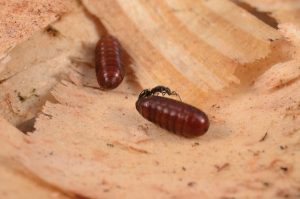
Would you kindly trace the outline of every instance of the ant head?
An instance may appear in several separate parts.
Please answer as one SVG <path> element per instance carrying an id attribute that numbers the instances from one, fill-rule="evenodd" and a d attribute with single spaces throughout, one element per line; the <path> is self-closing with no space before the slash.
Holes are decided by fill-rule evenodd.
<path id="1" fill-rule="evenodd" d="M 152 95 L 152 92 L 148 89 L 146 89 L 142 91 L 139 95 L 138 99 L 142 98 L 143 97 L 148 97 Z"/>

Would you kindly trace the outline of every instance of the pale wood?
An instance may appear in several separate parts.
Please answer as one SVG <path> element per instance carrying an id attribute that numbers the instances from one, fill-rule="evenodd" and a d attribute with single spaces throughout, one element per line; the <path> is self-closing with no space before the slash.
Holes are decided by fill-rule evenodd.
<path id="1" fill-rule="evenodd" d="M 238 80 L 233 74 L 236 67 L 241 63 L 252 61 L 266 56 L 270 51 L 268 39 L 275 39 L 280 37 L 278 33 L 273 29 L 258 21 L 254 17 L 228 1 L 163 1 L 128 1 L 124 0 L 116 1 L 108 1 L 104 0 L 100 1 L 86 0 L 85 5 L 97 16 L 101 19 L 110 33 L 116 35 L 137 64 L 135 68 L 139 81 L 146 87 L 150 87 L 154 84 L 161 84 L 172 85 L 173 88 L 185 96 L 192 98 L 191 95 L 196 95 L 209 90 L 219 90 Z M 230 14 L 223 15 L 226 10 L 230 10 Z M 237 14 L 243 16 L 242 18 L 236 18 Z M 178 81 L 171 81 L 175 76 Z M 261 31 L 252 31 L 254 28 Z M 147 59 L 143 56 L 147 54 Z"/>
<path id="2" fill-rule="evenodd" d="M 263 198 L 279 197 L 282 191 L 294 197 L 298 194 L 297 188 L 299 184 L 300 173 L 299 150 L 300 131 L 299 121 L 300 81 L 296 81 L 291 84 L 279 87 L 273 92 L 263 93 L 256 89 L 252 89 L 242 95 L 228 98 L 219 97 L 215 102 L 211 101 L 204 109 L 211 114 L 212 122 L 211 127 L 207 135 L 194 139 L 185 139 L 169 133 L 144 120 L 136 111 L 134 105 L 137 96 L 115 92 L 107 93 L 75 86 L 67 82 L 57 86 L 53 93 L 59 104 L 47 103 L 35 126 L 37 130 L 29 138 L 29 142 L 23 146 L 19 156 L 25 167 L 46 181 L 68 191 L 94 198 L 112 197 L 135 198 L 151 198 L 155 197 L 166 198 L 174 197 L 187 198 L 193 197 L 218 198 L 233 196 L 244 198 L 248 197 Z M 276 78 L 276 72 L 264 74 L 270 79 Z M 268 84 L 261 83 L 258 87 L 264 90 Z M 278 70 L 276 66 L 273 70 Z"/>
<path id="3" fill-rule="evenodd" d="M 99 40 L 100 36 L 98 28 L 85 13 L 82 7 L 76 7 L 71 14 L 63 17 L 63 19 L 51 25 L 50 30 L 46 29 L 36 33 L 28 40 L 20 44 L 12 50 L 5 58 L 0 61 L 0 114 L 4 116 L 8 121 L 17 126 L 33 118 L 41 109 L 46 100 L 49 99 L 49 91 L 62 79 L 70 79 L 77 84 L 97 88 L 98 86 L 96 79 L 93 65 L 95 44 Z M 131 74 L 127 74 L 125 78 L 124 82 L 129 82 L 122 85 L 117 89 L 130 92 L 139 92 L 141 87 L 136 88 L 136 84 L 130 83 Z"/>
<path id="4" fill-rule="evenodd" d="M 16 159 L 18 155 L 18 151 L 21 150 L 21 145 L 26 141 L 26 136 L 19 131 L 4 119 L 0 117 L 0 144 L 1 148 L 0 153 L 0 194 L 1 198 L 5 197 L 7 199 L 30 199 L 34 198 L 57 199 L 65 199 L 69 198 L 61 192 L 55 189 L 50 186 L 45 186 L 45 184 L 41 183 L 30 175 L 20 164 Z"/>
<path id="5" fill-rule="evenodd" d="M 269 12 L 271 16 L 275 18 L 278 22 L 279 23 L 292 23 L 297 26 L 300 27 L 300 1 L 296 0 L 284 0 L 286 1 L 278 0 L 242 0 L 240 1 L 245 2 L 254 7 L 259 11 L 265 12 Z"/>
<path id="6" fill-rule="evenodd" d="M 62 193 L 49 189 L 48 189 L 43 186 L 42 186 L 37 182 L 35 182 L 30 179 L 23 174 L 18 173 L 18 172 L 11 169 L 9 168 L 13 165 L 3 166 L 3 161 L 0 161 L 1 162 L 0 171 L 0 177 L 1 175 L 0 182 L 1 184 L 0 189 L 0 193 L 1 197 L 5 197 L 7 199 L 21 199 L 19 198 L 26 199 L 40 198 L 47 199 L 64 199 L 71 198 L 66 196 L 62 195 Z"/>
<path id="7" fill-rule="evenodd" d="M 56 20 L 70 9 L 71 1 L 69 0 L 31 0 L 30 2 L 23 0 L 12 0 L 8 1 L 2 1 L 0 4 L 0 56 L 1 59 L 11 49 L 20 42 L 24 41 L 30 37 L 34 32 L 39 30 L 45 27 L 50 23 Z"/>
<path id="8" fill-rule="evenodd" d="M 5 119 L 0 118 L 0 180 L 10 179 L 0 191 L 12 192 L 16 181 L 18 191 L 10 197 L 18 197 L 19 192 L 30 198 L 33 192 L 42 198 L 52 197 L 52 192 L 59 193 L 58 197 L 77 196 L 96 198 L 264 198 L 297 198 L 299 194 L 300 164 L 299 152 L 300 130 L 300 112 L 299 29 L 295 20 L 282 20 L 293 24 L 279 24 L 280 30 L 274 29 L 229 1 L 154 0 L 150 1 L 116 0 L 85 0 L 72 3 L 73 12 L 51 25 L 52 29 L 38 31 L 28 40 L 16 46 L 0 63 L 0 113 Z M 185 139 L 163 130 L 143 119 L 134 108 L 137 95 L 144 87 L 152 87 L 159 83 L 176 90 L 184 101 L 195 105 L 207 112 L 211 121 L 211 128 L 205 136 L 194 139 Z M 105 31 L 101 21 L 108 31 L 118 37 L 126 50 L 132 58 L 131 70 L 127 71 L 125 80 L 119 88 L 113 91 L 99 91 L 95 77 L 93 63 L 93 51 L 96 42 Z M 287 8 L 296 19 L 296 4 L 292 2 L 284 3 L 277 1 L 260 1 L 276 13 L 281 12 L 280 7 Z M 24 135 L 13 126 L 27 122 L 36 117 L 34 132 Z M 252 76 L 253 84 L 243 84 L 248 74 Z M 27 99 L 21 102 L 18 96 L 19 91 Z M 259 67 L 265 67 L 265 71 L 256 72 Z M 245 70 L 241 76 L 239 69 Z M 271 40 L 279 40 L 271 44 Z"/>

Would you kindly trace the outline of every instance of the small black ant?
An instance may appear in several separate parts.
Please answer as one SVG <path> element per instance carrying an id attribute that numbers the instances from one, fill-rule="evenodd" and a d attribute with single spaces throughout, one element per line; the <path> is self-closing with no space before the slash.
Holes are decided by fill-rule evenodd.
<path id="1" fill-rule="evenodd" d="M 159 94 L 166 95 L 164 94 L 180 96 L 176 92 L 172 91 L 168 88 L 163 86 L 157 86 L 151 89 L 146 89 L 141 92 L 138 99 L 135 104 L 137 110 L 144 118 L 153 123 L 169 131 L 182 136 L 189 138 L 200 136 L 206 133 L 209 127 L 209 120 L 207 116 L 204 112 L 197 108 L 191 105 L 184 103 L 180 100 L 181 101 L 176 100 L 166 97 L 158 96 L 154 96 Z"/>
<path id="2" fill-rule="evenodd" d="M 161 93 L 163 96 L 167 94 L 170 95 L 175 95 L 179 97 L 179 98 L 181 102 L 181 99 L 179 95 L 174 91 L 171 91 L 170 88 L 163 86 L 157 86 L 155 87 L 150 90 L 151 89 L 146 89 L 141 92 L 139 96 L 139 99 L 143 97 L 146 97 L 153 96 L 153 95 Z"/>

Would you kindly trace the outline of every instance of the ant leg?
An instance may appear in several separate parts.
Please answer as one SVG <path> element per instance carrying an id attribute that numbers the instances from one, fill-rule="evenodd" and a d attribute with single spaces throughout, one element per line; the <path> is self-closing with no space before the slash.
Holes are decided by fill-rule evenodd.
<path id="1" fill-rule="evenodd" d="M 180 95 L 174 91 L 173 92 L 172 90 L 171 95 L 176 95 L 180 100 L 181 101 L 182 101 Z"/>

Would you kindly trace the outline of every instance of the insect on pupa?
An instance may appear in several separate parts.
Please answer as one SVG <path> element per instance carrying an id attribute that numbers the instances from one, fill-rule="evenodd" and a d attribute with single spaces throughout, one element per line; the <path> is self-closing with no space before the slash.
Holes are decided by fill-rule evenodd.
<path id="1" fill-rule="evenodd" d="M 208 129 L 210 124 L 207 116 L 204 112 L 199 109 L 195 107 L 180 101 L 165 97 L 161 96 L 156 96 L 157 93 L 172 95 L 177 95 L 177 93 L 171 90 L 167 87 L 161 86 L 157 86 L 151 89 L 146 89 L 141 92 L 136 103 L 136 108 L 139 113 L 146 119 L 152 122 L 169 131 L 182 136 L 190 138 L 200 136 L 206 133 Z"/>

